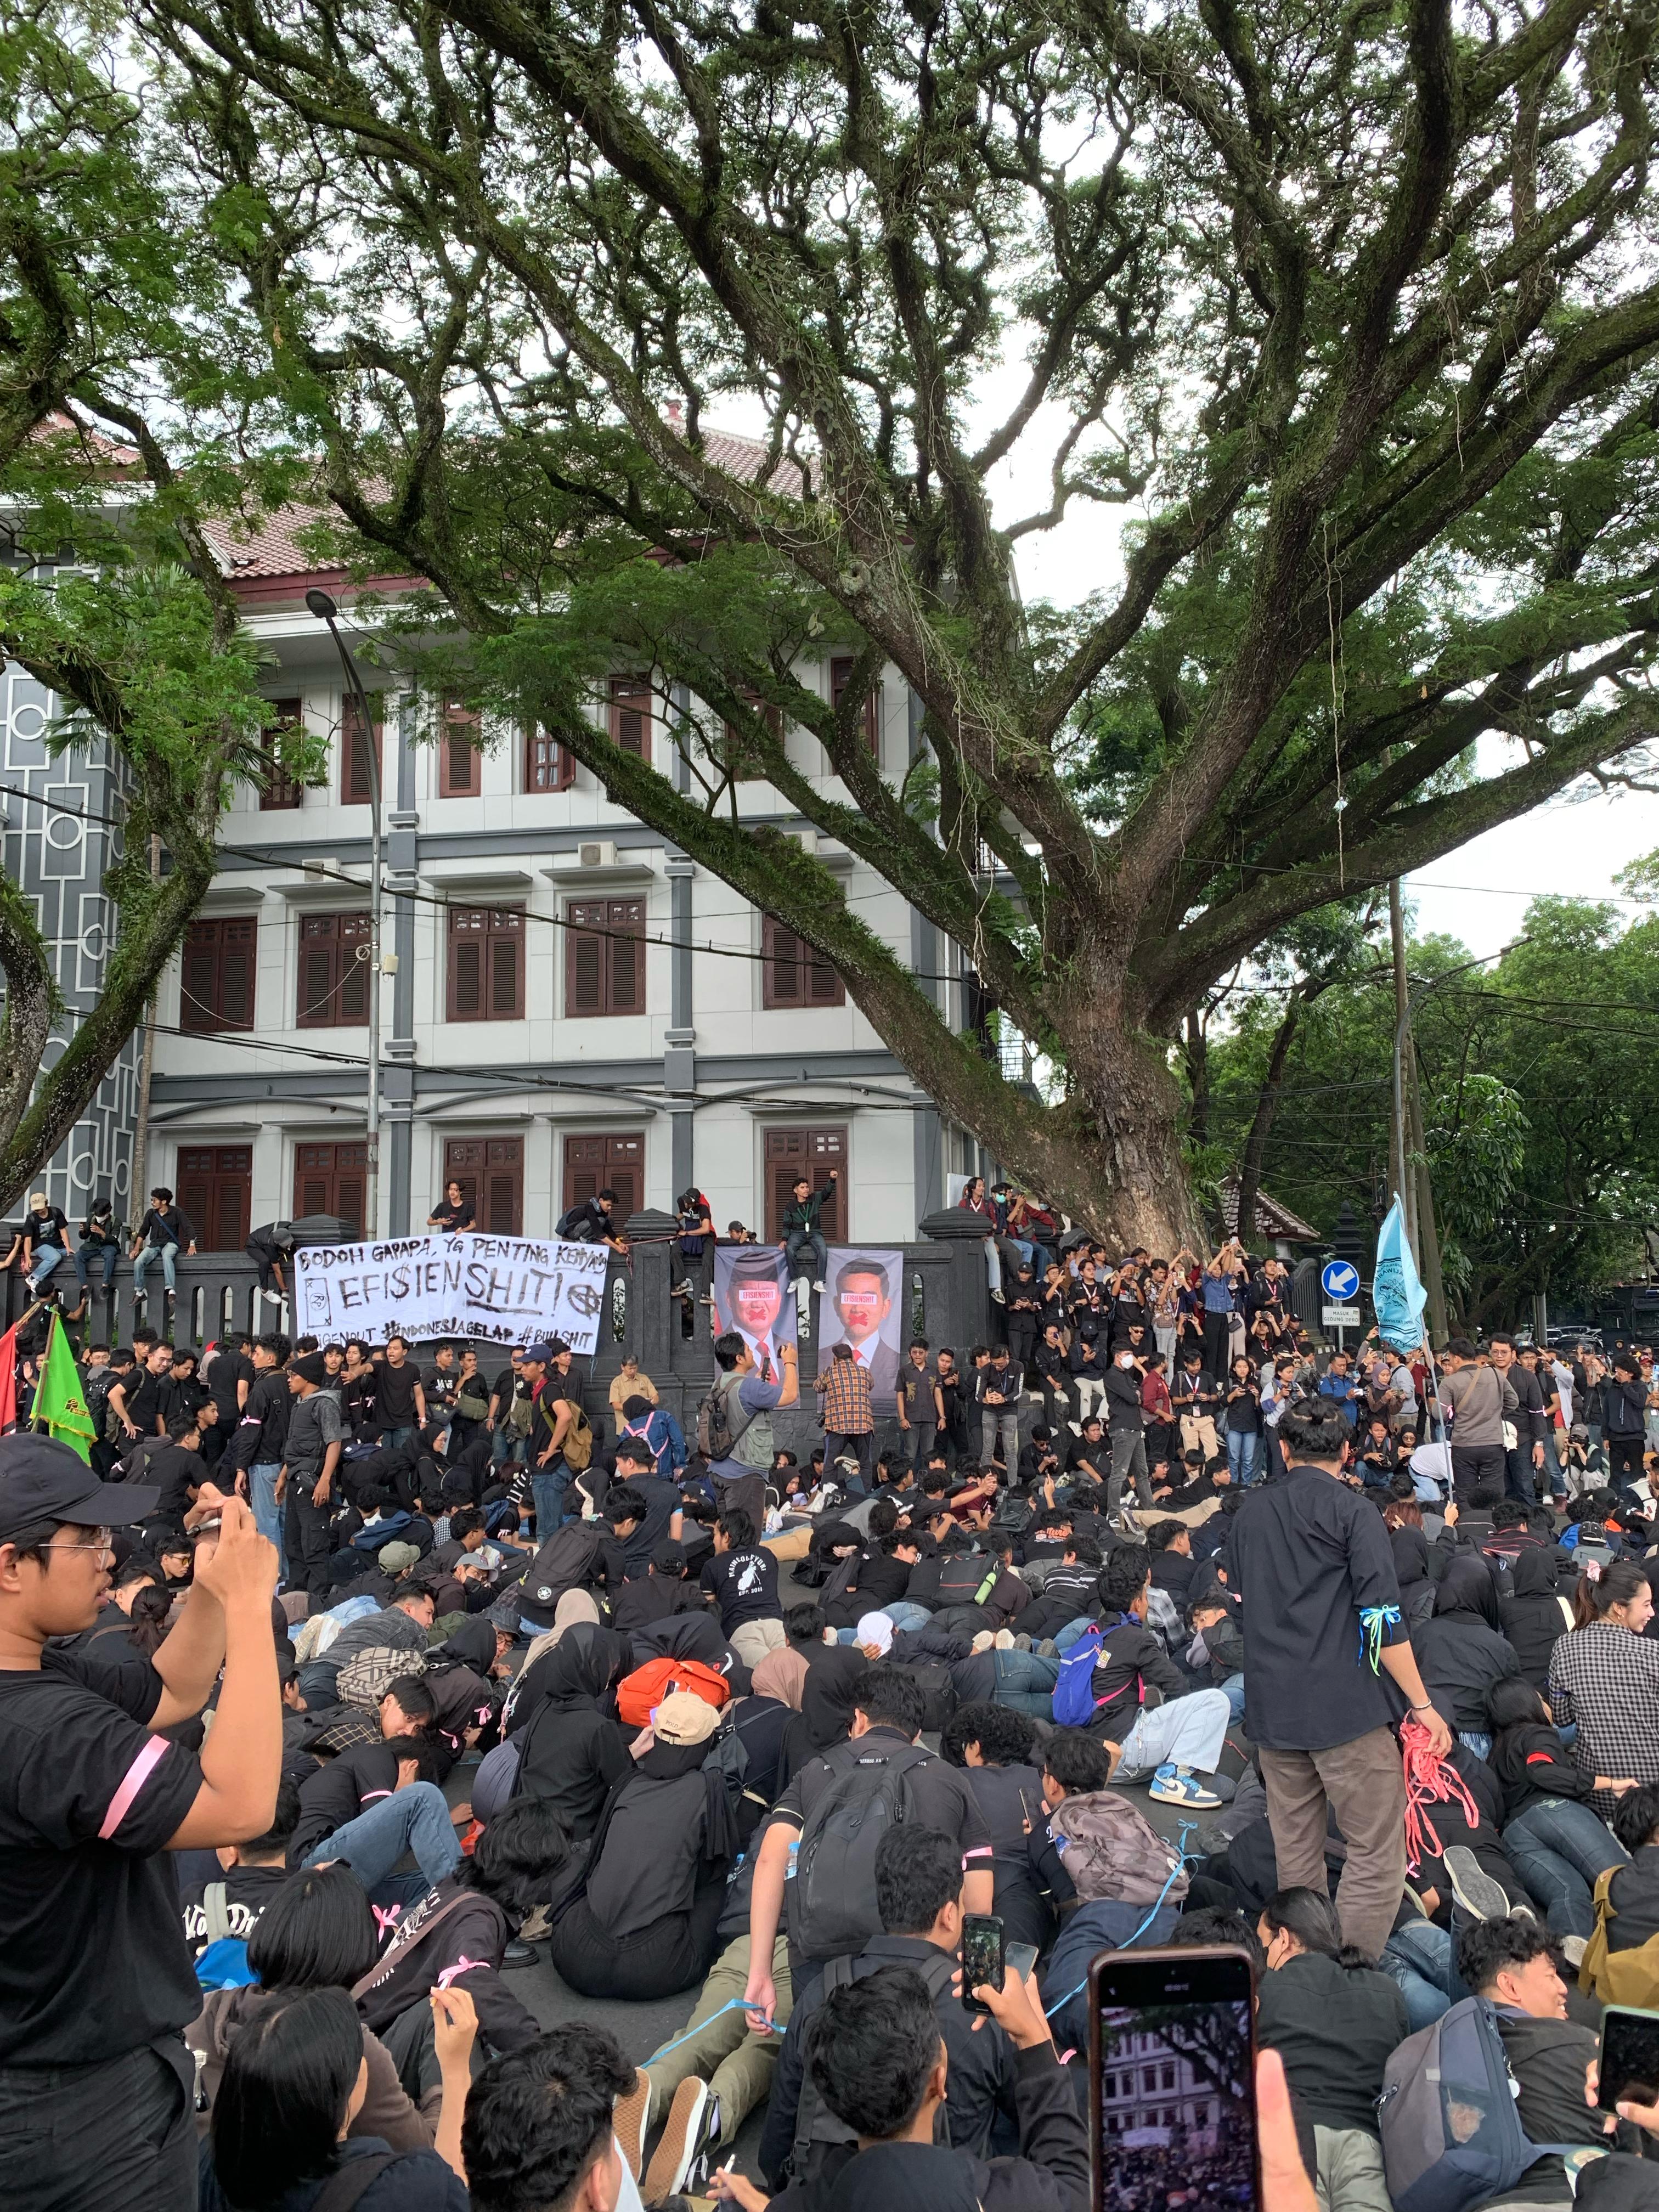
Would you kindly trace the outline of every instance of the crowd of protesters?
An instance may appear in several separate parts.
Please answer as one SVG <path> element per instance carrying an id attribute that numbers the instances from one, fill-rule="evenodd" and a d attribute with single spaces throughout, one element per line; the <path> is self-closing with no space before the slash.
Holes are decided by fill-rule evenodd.
<path id="1" fill-rule="evenodd" d="M 227 1336 L 201 1360 L 155 1329 L 82 1358 L 92 1459 L 25 1429 L 0 1438 L 0 1869 L 10 1912 L 0 1968 L 0 2125 L 10 2204 L 256 2212 L 592 2212 L 711 2201 L 799 2212 L 1091 2206 L 1088 1972 L 1101 1952 L 1164 1943 L 1231 1946 L 1256 1969 L 1262 2204 L 1273 2212 L 1389 2212 L 1398 2199 L 1385 2080 L 1462 2008 L 1488 2025 L 1533 2156 L 1467 2208 L 1659 2203 L 1659 2109 L 1596 2106 L 1595 2023 L 1604 2002 L 1659 2008 L 1659 1640 L 1652 1634 L 1655 1373 L 1645 1349 L 1556 1357 L 1502 1335 L 1443 1350 L 1368 1336 L 1353 1360 L 1313 1343 L 1290 1310 L 1285 1266 L 1245 1252 L 1115 1255 L 1003 1185 L 963 1195 L 983 1217 L 996 1342 L 907 1346 L 890 1376 L 832 1343 L 805 1378 L 797 1345 L 719 1335 L 708 1389 L 678 1414 L 632 1358 L 600 1393 L 556 1339 L 514 1349 Z M 1212 2114 L 1142 2131 L 1121 2169 L 1103 2132 L 1103 2205 L 1219 2211 L 1249 2189 L 1249 2154 Z M 963 1917 L 988 1912 L 1037 1962 L 962 2004 Z M 706 1297 L 712 1217 L 687 1193 L 674 1297 Z M 554 1973 L 582 2017 L 544 2032 L 513 1978 L 534 1963 Z M 791 1218 L 792 1262 L 822 1284 L 834 1269 L 807 1188 Z M 629 2008 L 684 1995 L 690 2018 L 653 2051 L 634 2051 Z M 825 1443 L 807 1455 L 784 1448 L 779 1416 L 816 1409 Z M 23 1419 L 40 1346 L 18 1340 Z M 600 1194 L 586 1233 L 622 1244 Z M 466 1226 L 457 1187 L 433 1224 Z"/>

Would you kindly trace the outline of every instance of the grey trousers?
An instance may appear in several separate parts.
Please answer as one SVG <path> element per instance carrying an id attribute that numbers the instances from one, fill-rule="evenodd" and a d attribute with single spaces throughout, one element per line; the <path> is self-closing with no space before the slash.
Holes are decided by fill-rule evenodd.
<path id="1" fill-rule="evenodd" d="M 1401 1753 L 1391 1731 L 1382 1727 L 1342 1745 L 1314 1750 L 1258 1749 L 1280 1887 L 1305 1886 L 1326 1894 L 1327 1805 L 1333 1808 L 1348 1852 L 1335 1900 L 1344 1937 L 1374 1960 L 1380 1956 L 1395 1920 L 1406 1881 L 1405 1786 Z"/>

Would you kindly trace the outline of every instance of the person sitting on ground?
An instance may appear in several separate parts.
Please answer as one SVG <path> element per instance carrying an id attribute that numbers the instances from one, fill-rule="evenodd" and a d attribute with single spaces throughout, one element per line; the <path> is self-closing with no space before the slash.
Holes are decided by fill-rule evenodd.
<path id="1" fill-rule="evenodd" d="M 884 1833 L 875 1855 L 876 1893 L 882 1929 L 854 1958 L 835 1960 L 797 2005 L 783 2042 L 759 2152 L 759 2162 L 775 2186 L 829 2180 L 857 2153 L 850 2129 L 832 2117 L 805 2078 L 804 2054 L 818 2008 L 829 1992 L 899 1963 L 913 1966 L 930 1990 L 953 2075 L 948 2127 L 942 2139 L 982 2159 L 998 2113 L 1014 2119 L 1014 2057 L 1012 2047 L 994 2024 L 982 2033 L 961 2003 L 959 1992 L 963 1876 L 960 1854 L 939 1832 L 903 1823 Z"/>
<path id="2" fill-rule="evenodd" d="M 204 2161 L 198 2205 L 205 2212 L 312 2212 L 326 2194 L 347 2201 L 333 2184 L 337 2174 L 371 2169 L 366 2188 L 351 2190 L 350 2201 L 363 2212 L 469 2212 L 459 2136 L 477 2026 L 471 1999 L 463 1991 L 436 1991 L 431 2001 L 443 2087 L 435 2146 L 396 2150 L 385 2138 L 349 2133 L 367 2097 L 368 2069 L 357 2013 L 345 1990 L 326 1986 L 305 1989 L 282 1987 L 241 1993 L 254 2000 L 228 2050 L 212 2116 L 210 2159 Z"/>
<path id="3" fill-rule="evenodd" d="M 1316 2156 L 1314 2176 L 1326 2212 L 1372 2212 L 1389 2197 L 1376 2113 L 1387 2061 L 1410 2030 L 1405 2002 L 1395 1983 L 1344 1942 L 1332 1901 L 1310 1888 L 1280 1890 L 1264 1907 L 1258 1927 L 1268 1971 L 1259 1984 L 1256 2027 L 1259 2044 L 1279 2051 L 1301 2119 L 1312 2128 Z"/>
<path id="4" fill-rule="evenodd" d="M 470 2191 L 471 2212 L 616 2212 L 623 2185 L 622 2156 L 617 2143 L 618 2100 L 635 2087 L 635 2071 L 608 2031 L 585 2021 L 559 2026 L 527 2049 L 497 2057 L 484 2065 L 467 2100 L 461 2147 Z"/>
<path id="5" fill-rule="evenodd" d="M 631 1769 L 611 1790 L 594 1835 L 584 1894 L 562 1914 L 551 1931 L 550 1956 L 563 1981 L 583 1995 L 642 2001 L 671 1996 L 699 1984 L 712 1961 L 730 1868 L 739 1850 L 723 1771 L 707 1765 L 718 1723 L 714 1709 L 690 1692 L 672 1691 L 656 1710 L 648 1748 L 634 1746 Z"/>
<path id="6" fill-rule="evenodd" d="M 377 1892 L 407 1851 L 414 1852 L 426 1887 L 453 1875 L 461 1850 L 439 1780 L 448 1762 L 437 1747 L 433 1732 L 435 1709 L 431 1693 L 419 1676 L 405 1676 L 392 1682 L 379 1702 L 380 1742 L 351 1744 L 301 1784 L 301 1819 L 289 1848 L 290 1864 L 310 1867 L 340 1861 L 349 1863 L 368 1892 Z"/>
<path id="7" fill-rule="evenodd" d="M 1122 1781 L 1152 1776 L 1149 1793 L 1156 1801 L 1201 1809 L 1213 1808 L 1223 1801 L 1197 1778 L 1214 1771 L 1220 1758 L 1231 1715 L 1228 1698 L 1219 1690 L 1193 1687 L 1146 1626 L 1152 1578 L 1146 1555 L 1138 1547 L 1124 1546 L 1109 1554 L 1099 1577 L 1103 1632 L 1101 1651 L 1091 1678 L 1095 1712 L 1088 1728 L 1105 1740 Z M 1144 1702 L 1148 1684 L 1162 1692 L 1164 1703 L 1153 1707 Z"/>
<path id="8" fill-rule="evenodd" d="M 214 1854 L 219 1871 L 187 1886 L 180 1867 L 182 1919 L 185 1940 L 198 1960 L 212 1942 L 224 1936 L 246 1942 L 265 1907 L 290 1878 L 286 1852 L 301 1816 L 297 1784 L 287 1778 L 279 1782 L 276 1809 L 270 1828 L 263 1836 L 238 1844 L 219 1846 Z"/>
<path id="9" fill-rule="evenodd" d="M 267 1903 L 248 1936 L 248 1971 L 258 1978 L 248 1986 L 221 1989 L 206 1994 L 198 2016 L 185 2033 L 197 2066 L 196 2134 L 205 2137 L 232 2046 L 270 1989 L 307 1990 L 330 1987 L 347 1992 L 374 1970 L 380 1948 L 376 1920 L 364 1892 L 347 1867 L 308 1869 L 288 1877 Z M 403 2087 L 395 2056 L 359 2017 L 360 2051 L 368 2069 L 364 2098 L 348 2130 L 351 2138 L 373 2137 L 401 2152 L 430 2146 L 436 2121 L 436 2099 L 422 2109 Z"/>
<path id="10" fill-rule="evenodd" d="M 714 1555 L 702 1568 L 699 1584 L 705 1599 L 717 1612 L 724 1636 L 751 1670 L 770 1650 L 782 1647 L 785 1638 L 778 1597 L 778 1565 L 771 1553 L 758 1546 L 757 1528 L 748 1511 L 735 1507 L 720 1515 L 714 1529 Z"/>
<path id="11" fill-rule="evenodd" d="M 1546 1909 L 1551 1930 L 1560 1937 L 1587 1941 L 1594 1932 L 1593 1893 L 1599 1876 L 1605 1869 L 1626 1864 L 1626 1854 L 1590 1807 L 1595 1791 L 1620 1796 L 1637 1788 L 1628 1778 L 1584 1777 L 1554 1724 L 1547 1702 L 1531 1685 L 1517 1676 L 1496 1681 L 1487 1697 L 1492 1747 L 1488 1762 L 1503 1791 L 1503 1848 L 1535 1902 Z"/>
<path id="12" fill-rule="evenodd" d="M 628 1741 L 615 1716 L 613 1687 L 630 1667 L 630 1652 L 624 1638 L 599 1626 L 579 1622 L 524 1671 L 509 1719 L 508 1735 L 520 1746 L 516 1790 L 549 1804 L 576 1838 L 592 1837 L 612 1789 L 632 1771 Z"/>
<path id="13" fill-rule="evenodd" d="M 1432 1617 L 1413 1626 L 1412 1642 L 1429 1696 L 1448 1704 L 1460 1740 L 1483 1759 L 1492 1749 L 1486 1703 L 1489 1692 L 1499 1681 L 1521 1675 L 1519 1656 L 1498 1630 L 1497 1598 L 1490 1569 L 1478 1557 L 1469 1554 L 1451 1560 L 1437 1589 Z"/>
<path id="14" fill-rule="evenodd" d="M 1589 2103 L 1586 2084 L 1599 2052 L 1595 2032 L 1568 2018 L 1566 1992 L 1556 1968 L 1553 1938 L 1530 1917 L 1512 1916 L 1472 1923 L 1456 1937 L 1457 1971 L 1466 1988 L 1496 2008 L 1496 2022 L 1516 2093 L 1516 2114 L 1528 2141 L 1613 2147 L 1607 2140 L 1621 2124 Z M 1552 2154 L 1532 2164 L 1521 2181 L 1481 2208 L 1483 2212 L 1520 2212 L 1522 2207 L 1569 2204 L 1574 2193 L 1560 2156 Z M 1640 2138 L 1623 2129 L 1620 2147 L 1635 2148 Z"/>
<path id="15" fill-rule="evenodd" d="M 1606 1936 L 1606 1956 L 1597 1959 L 1595 1948 L 1583 1963 L 1589 1978 L 1580 1982 L 1604 2002 L 1659 2010 L 1659 1785 L 1644 1784 L 1621 1795 L 1611 1817 L 1617 1846 L 1628 1855 L 1628 1862 L 1613 1873 L 1608 1886 L 1606 1913 L 1598 1917 Z"/>
<path id="16" fill-rule="evenodd" d="M 1575 1598 L 1576 1627 L 1557 1642 L 1550 1661 L 1549 1700 L 1558 1724 L 1577 1727 L 1573 1752 L 1582 1774 L 1629 1776 L 1640 1783 L 1659 1782 L 1659 1644 L 1644 1634 L 1655 1610 L 1648 1577 L 1643 1567 L 1630 1560 L 1614 1560 L 1596 1579 L 1583 1578 Z M 1593 1809 L 1609 1812 L 1612 1801 L 1598 1793 Z"/>
<path id="17" fill-rule="evenodd" d="M 1089 2160 L 1087 2135 L 1069 2079 L 1059 2061 L 1031 1983 L 1010 1972 L 1001 1991 L 985 1984 L 974 1992 L 1013 2046 L 1019 2155 L 987 2159 L 936 2142 L 939 2110 L 945 2101 L 951 2063 L 934 2002 L 922 1977 L 908 1966 L 895 1965 L 829 1992 L 817 2014 L 805 2057 L 813 2087 L 827 2109 L 854 2137 L 858 2153 L 830 2179 L 793 2183 L 770 2201 L 780 2212 L 887 2212 L 904 2204 L 976 2205 L 981 2212 L 1073 2212 L 1085 2201 Z M 720 2196 L 754 2212 L 765 2202 L 751 2185 L 724 2174 L 715 2179 Z"/>
<path id="18" fill-rule="evenodd" d="M 941 1751 L 948 1761 L 963 1770 L 993 1841 L 994 1912 L 1003 1920 L 1006 1941 L 1030 1942 L 1044 1950 L 1053 1932 L 1053 1920 L 1038 1885 L 1030 1851 L 1030 1837 L 1043 1825 L 1046 1810 L 1040 1771 L 1034 1763 L 1036 1731 L 1029 1717 L 998 1703 L 975 1703 L 960 1706 L 941 1734 Z"/>
<path id="19" fill-rule="evenodd" d="M 1042 1972 L 1042 1999 L 1062 2040 L 1076 2047 L 1087 2043 L 1086 1992 L 1089 1960 L 1102 1949 L 1167 1942 L 1189 1886 L 1187 1872 L 1176 1850 L 1157 1835 L 1126 1794 L 1110 1790 L 1114 1751 L 1079 1729 L 1055 1729 L 1042 1749 L 1042 1786 L 1045 1818 L 1035 1829 L 1027 1848 L 1060 1921 L 1060 1933 Z"/>
<path id="20" fill-rule="evenodd" d="M 1572 1626 L 1573 1614 L 1570 1601 L 1560 1594 L 1556 1561 L 1561 1555 L 1552 1547 L 1533 1546 L 1516 1553 L 1510 1572 L 1510 1595 L 1498 1597 L 1501 1630 L 1516 1653 L 1522 1678 L 1540 1694 L 1547 1692 L 1550 1662 L 1557 1642 Z"/>
<path id="21" fill-rule="evenodd" d="M 752 1856 L 755 1869 L 750 1908 L 751 1965 L 744 1997 L 755 2021 L 771 2019 L 774 1993 L 769 1966 L 788 1887 L 791 1894 L 791 1978 L 798 2004 L 825 1961 L 842 1947 L 817 1943 L 796 1884 L 785 1883 L 793 1847 L 852 1771 L 883 1759 L 898 1765 L 906 1819 L 941 1831 L 951 1838 L 966 1867 L 964 1910 L 979 1914 L 991 1911 L 994 1893 L 990 1835 L 964 1778 L 918 1744 L 924 1711 L 923 1689 L 904 1668 L 888 1663 L 870 1667 L 854 1647 L 823 1647 L 826 1660 L 843 1654 L 856 1660 L 856 1672 L 844 1692 L 853 1707 L 848 1740 L 813 1758 L 798 1771 L 776 1802 Z M 862 1919 L 861 1935 L 867 1939 L 880 1932 L 875 1899 L 842 1899 L 841 1921 Z M 811 1722 L 814 1682 L 823 1661 L 809 1672 L 803 1715 Z"/>
<path id="22" fill-rule="evenodd" d="M 702 1587 L 689 1578 L 684 1546 L 671 1540 L 659 1543 L 652 1556 L 647 1577 L 626 1580 L 611 1601 L 611 1623 L 617 1634 L 626 1636 L 656 1621 L 700 1610 L 704 1602 Z"/>
<path id="23" fill-rule="evenodd" d="M 424 1654 L 435 1613 L 434 1595 L 424 1585 L 409 1582 L 400 1585 L 386 1607 L 347 1622 L 319 1656 L 301 1665 L 301 1686 L 308 1705 L 314 1711 L 333 1702 L 339 1675 L 352 1661 L 371 1651 L 398 1652 L 413 1656 Z"/>

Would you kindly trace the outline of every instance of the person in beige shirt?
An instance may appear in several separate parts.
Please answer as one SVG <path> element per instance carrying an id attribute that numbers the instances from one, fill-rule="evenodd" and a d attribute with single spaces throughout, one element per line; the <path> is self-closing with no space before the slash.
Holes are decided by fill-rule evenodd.
<path id="1" fill-rule="evenodd" d="M 628 1400 L 635 1396 L 647 1397 L 654 1407 L 659 1402 L 659 1393 L 650 1377 L 641 1370 L 636 1358 L 631 1354 L 624 1358 L 620 1370 L 611 1384 L 608 1395 L 611 1413 L 618 1425 L 624 1419 L 623 1408 Z"/>
<path id="2" fill-rule="evenodd" d="M 1508 1471 L 1503 1425 L 1518 1412 L 1518 1400 L 1512 1386 L 1467 1339 L 1456 1338 L 1447 1346 L 1438 1393 L 1441 1412 L 1451 1420 L 1450 1452 L 1454 1490 L 1459 1505 L 1490 1505 L 1504 1494 Z"/>

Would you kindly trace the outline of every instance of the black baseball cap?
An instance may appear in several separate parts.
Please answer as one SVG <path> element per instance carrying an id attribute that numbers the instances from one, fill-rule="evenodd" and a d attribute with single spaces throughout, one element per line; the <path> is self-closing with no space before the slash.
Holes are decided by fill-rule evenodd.
<path id="1" fill-rule="evenodd" d="M 126 1484 L 105 1484 L 70 1445 L 46 1435 L 27 1431 L 0 1437 L 0 1543 L 8 1540 L 19 1531 L 45 1522 L 70 1523 L 94 1528 L 127 1525 L 146 1520 L 155 1511 L 161 1493 L 157 1488 Z"/>

